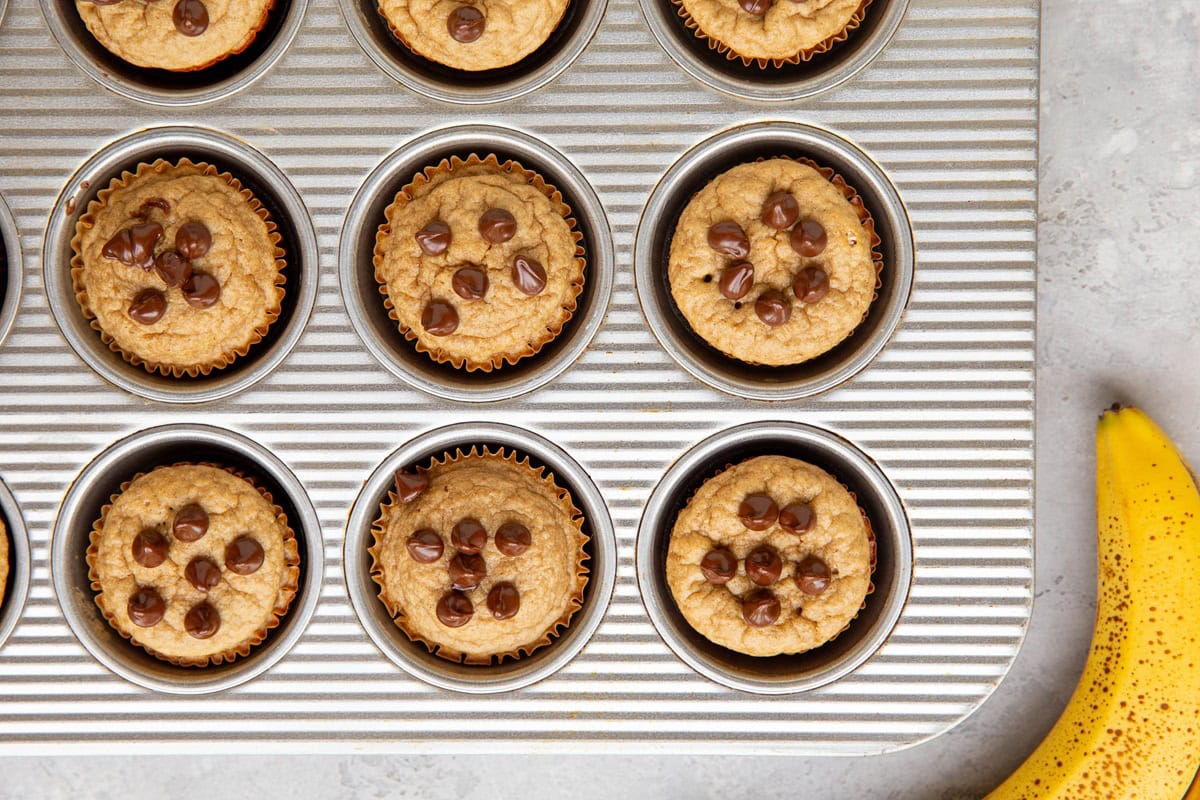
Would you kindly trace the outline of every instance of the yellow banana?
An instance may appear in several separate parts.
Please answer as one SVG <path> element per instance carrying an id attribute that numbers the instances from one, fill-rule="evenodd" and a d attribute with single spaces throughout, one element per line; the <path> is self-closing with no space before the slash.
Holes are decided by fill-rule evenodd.
<path id="1" fill-rule="evenodd" d="M 1037 750 L 986 800 L 1180 800 L 1200 766 L 1200 495 L 1189 468 L 1169 439 L 1141 410 L 1115 407 L 1101 416 L 1097 431 L 1098 609 L 1090 652 L 1082 677 L 1062 715 Z"/>
<path id="2" fill-rule="evenodd" d="M 1198 771 L 1188 791 L 1183 800 L 1200 800 L 1200 771 Z"/>

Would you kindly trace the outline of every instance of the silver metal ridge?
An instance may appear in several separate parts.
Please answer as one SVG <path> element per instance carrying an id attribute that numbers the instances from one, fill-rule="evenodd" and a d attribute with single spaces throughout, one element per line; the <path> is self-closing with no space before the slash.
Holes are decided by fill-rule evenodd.
<path id="1" fill-rule="evenodd" d="M 2 266 L 4 270 L 3 281 L 0 285 L 0 345 L 2 345 L 13 326 L 19 309 L 23 280 L 23 262 L 19 229 L 6 202 L 0 196 L 0 250 L 4 255 L 4 262 Z"/>
<path id="2" fill-rule="evenodd" d="M 0 650 L 16 627 L 23 614 L 30 582 L 31 556 L 28 534 L 24 518 L 16 500 L 5 483 L 0 479 L 0 517 L 7 529 L 9 544 L 7 587 L 0 608 Z"/>

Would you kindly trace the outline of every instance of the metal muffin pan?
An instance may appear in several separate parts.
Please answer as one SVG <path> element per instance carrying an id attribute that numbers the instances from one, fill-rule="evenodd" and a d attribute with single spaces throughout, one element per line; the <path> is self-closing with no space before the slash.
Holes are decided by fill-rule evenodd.
<path id="1" fill-rule="evenodd" d="M 11 212 L 6 202 L 0 196 L 0 258 L 3 271 L 0 275 L 0 345 L 2 345 L 13 326 L 19 309 L 23 278 L 23 263 L 19 232 Z"/>
<path id="2" fill-rule="evenodd" d="M 1029 618 L 1033 581 L 1033 440 L 1038 0 L 914 0 L 889 45 L 852 80 L 794 103 L 750 103 L 689 78 L 658 44 L 637 0 L 610 0 L 592 42 L 559 77 L 522 97 L 484 106 L 447 106 L 396 84 L 359 47 L 336 0 L 311 0 L 294 44 L 259 81 L 218 102 L 165 109 L 100 90 L 63 52 L 33 2 L 11 4 L 0 39 L 0 186 L 22 233 L 24 291 L 15 330 L 0 348 L 0 469 L 27 522 L 32 557 L 28 598 L 0 660 L 0 753 L 92 753 L 209 752 L 553 752 L 842 754 L 858 756 L 906 747 L 946 731 L 985 699 L 1012 664 Z M 753 403 L 697 382 L 656 340 L 642 312 L 634 278 L 634 240 L 647 200 L 673 164 L 711 137 L 760 121 L 796 124 L 834 133 L 877 162 L 904 200 L 920 260 L 907 310 L 889 343 L 854 379 L 802 400 Z M 769 697 L 728 688 L 698 673 L 664 642 L 648 613 L 638 586 L 637 530 L 648 500 L 673 464 L 708 437 L 747 422 L 801 422 L 844 438 L 879 466 L 904 503 L 914 549 L 909 597 L 885 642 L 858 667 L 826 686 Z M 483 405 L 451 401 L 401 380 L 365 346 L 338 270 L 348 211 L 376 168 L 429 133 L 464 125 L 532 137 L 563 155 L 600 200 L 614 253 L 611 296 L 595 334 L 566 368 L 536 389 Z M 225 691 L 184 697 L 145 691 L 111 671 L 80 643 L 58 604 L 51 536 L 64 497 L 85 467 L 114 444 L 151 426 L 199 422 L 247 437 L 286 464 L 316 510 L 327 568 L 318 585 L 320 604 L 289 654 L 255 679 Z M 240 391 L 186 406 L 122 390 L 82 362 L 60 330 L 81 318 L 71 296 L 44 279 L 43 258 L 63 244 L 40 236 L 87 176 L 74 174 L 99 151 L 127 137 L 168 124 L 250 147 L 286 175 L 311 215 L 319 274 L 311 316 L 287 358 Z M 351 599 L 345 562 L 348 514 L 370 478 L 396 447 L 436 427 L 481 422 L 511 425 L 552 442 L 585 472 L 607 507 L 615 536 L 612 598 L 583 648 L 551 675 L 514 691 L 478 694 L 444 690 L 398 667 L 367 634 Z"/>
<path id="3" fill-rule="evenodd" d="M 368 350 L 392 373 L 416 388 L 446 399 L 480 402 L 510 399 L 546 384 L 569 368 L 589 346 L 606 315 L 613 284 L 615 257 L 608 220 L 601 202 L 583 175 L 563 154 L 528 134 L 495 126 L 469 125 L 437 130 L 423 135 L 394 151 L 366 178 L 347 211 L 339 249 L 339 283 L 351 321 Z M 511 159 L 536 172 L 562 193 L 583 235 L 586 262 L 585 281 L 575 313 L 558 336 L 533 356 L 490 372 L 461 370 L 436 362 L 404 338 L 384 306 L 373 263 L 376 234 L 395 195 L 421 171 L 453 155 L 464 158 L 473 153 L 481 157 L 494 153 L 501 161 Z"/>
<path id="4" fill-rule="evenodd" d="M 135 67 L 108 50 L 88 30 L 76 8 L 76 0 L 39 0 L 45 23 L 66 54 L 85 75 L 112 92 L 132 100 L 162 106 L 194 106 L 220 100 L 243 90 L 264 75 L 288 48 L 301 27 L 309 0 L 278 0 L 264 27 L 247 49 L 202 70 L 183 72 Z"/>
<path id="5" fill-rule="evenodd" d="M 896 625 L 907 598 L 912 576 L 912 543 L 907 517 L 897 492 L 878 465 L 856 447 L 838 435 L 810 425 L 791 422 L 755 422 L 722 431 L 694 446 L 670 467 L 649 498 L 637 534 L 637 580 L 650 619 L 671 649 L 684 661 L 705 676 L 725 686 L 747 692 L 772 695 L 811 690 L 838 680 L 860 666 L 882 646 Z M 680 511 L 703 482 L 729 466 L 760 455 L 786 455 L 823 468 L 848 487 L 871 522 L 876 544 L 877 562 L 872 579 L 875 589 L 856 618 L 834 640 L 803 654 L 763 658 L 743 655 L 715 644 L 693 629 L 680 612 L 665 578 L 666 556 L 671 532 Z"/>
<path id="6" fill-rule="evenodd" d="M 172 126 L 151 128 L 126 136 L 102 148 L 80 167 L 61 192 L 48 221 L 42 255 L 46 291 L 55 319 L 70 345 L 89 366 L 114 385 L 151 400 L 182 403 L 208 402 L 244 390 L 270 373 L 286 357 L 301 336 L 315 302 L 319 277 L 317 238 L 302 198 L 282 171 L 263 154 L 229 134 L 198 127 Z M 70 273 L 71 245 L 78 221 L 95 197 L 125 170 L 136 171 L 137 165 L 162 158 L 173 162 L 184 157 L 209 163 L 239 179 L 269 211 L 278 228 L 285 254 L 285 293 L 280 314 L 261 341 L 226 368 L 195 378 L 164 376 L 131 364 L 107 346 L 78 306 Z"/>
<path id="7" fill-rule="evenodd" d="M 202 694 L 224 691 L 254 679 L 280 661 L 303 635 L 317 605 L 324 574 L 324 549 L 318 518 L 304 488 L 287 466 L 266 448 L 244 436 L 208 425 L 172 424 L 144 430 L 115 442 L 84 468 L 65 495 L 56 520 L 50 547 L 50 573 L 64 618 L 81 643 L 102 665 L 139 686 L 170 694 Z M 246 656 L 224 664 L 200 668 L 180 667 L 158 659 L 122 637 L 105 619 L 95 601 L 86 558 L 93 524 L 122 484 L 136 474 L 181 461 L 214 463 L 239 469 L 269 491 L 275 503 L 283 509 L 298 541 L 301 562 L 297 593 L 281 623 Z"/>
<path id="8" fill-rule="evenodd" d="M 391 453 L 370 475 L 350 512 L 343 554 L 347 591 L 360 621 L 370 638 L 391 661 L 413 676 L 441 688 L 474 694 L 510 692 L 549 677 L 569 663 L 585 646 L 605 615 L 613 589 L 617 567 L 617 546 L 613 526 L 603 496 L 582 466 L 560 447 L 533 432 L 506 424 L 460 423 L 423 433 Z M 466 453 L 472 446 L 498 448 L 517 452 L 518 458 L 528 457 L 534 466 L 544 466 L 562 488 L 568 491 L 584 518 L 584 530 L 590 538 L 587 546 L 589 578 L 583 605 L 555 641 L 525 657 L 489 666 L 459 664 L 429 653 L 425 645 L 411 641 L 396 625 L 378 595 L 379 588 L 371 577 L 371 560 L 368 550 L 373 540 L 371 528 L 394 481 L 395 470 L 425 463 L 431 458 L 460 448 Z"/>
<path id="9" fill-rule="evenodd" d="M 3 600 L 0 604 L 0 648 L 2 648 L 16 627 L 24 609 L 30 581 L 31 557 L 28 534 L 24 518 L 16 500 L 5 483 L 0 478 L 0 519 L 5 523 L 8 539 L 8 573 Z"/>
<path id="10" fill-rule="evenodd" d="M 886 345 L 898 327 L 914 283 L 915 247 L 909 217 L 898 192 L 883 170 L 855 145 L 830 132 L 802 124 L 769 122 L 735 128 L 716 135 L 697 145 L 669 168 L 648 199 L 639 224 L 634 249 L 634 274 L 640 301 L 649 326 L 664 348 L 686 371 L 712 387 L 750 400 L 794 400 L 833 389 L 865 368 Z M 668 275 L 668 257 L 677 219 L 696 192 L 717 175 L 739 164 L 777 156 L 806 157 L 822 166 L 835 169 L 860 196 L 874 218 L 883 257 L 880 294 L 872 303 L 866 318 L 846 340 L 824 355 L 798 365 L 775 367 L 748 364 L 727 356 L 707 343 L 691 329 L 672 299 Z"/>

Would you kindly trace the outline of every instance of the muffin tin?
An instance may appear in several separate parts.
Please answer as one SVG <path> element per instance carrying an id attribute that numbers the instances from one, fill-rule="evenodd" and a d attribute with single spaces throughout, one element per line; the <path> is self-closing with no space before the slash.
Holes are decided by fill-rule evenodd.
<path id="1" fill-rule="evenodd" d="M 241 73 L 206 84 L 136 86 L 63 30 L 70 3 L 27 0 L 11 5 L 0 33 L 0 190 L 15 212 L 25 288 L 12 334 L 0 348 L 0 471 L 28 527 L 30 591 L 0 613 L 19 620 L 0 652 L 0 752 L 190 752 L 203 739 L 206 751 L 503 751 L 865 754 L 904 747 L 945 731 L 979 704 L 1008 670 L 1023 636 L 1031 605 L 1038 0 L 910 0 L 875 0 L 877 15 L 828 58 L 805 67 L 803 88 L 756 78 L 757 98 L 810 95 L 801 102 L 769 104 L 734 96 L 717 73 L 677 67 L 667 0 L 585 2 L 547 66 L 448 104 L 409 90 L 361 37 L 370 3 L 340 0 L 281 3 L 280 27 L 263 45 L 287 50 L 267 69 L 264 53 Z M 803 131 L 793 145 L 842 155 L 877 201 L 872 213 L 890 218 L 897 295 L 879 298 L 887 317 L 871 355 L 837 378 L 774 403 L 734 396 L 697 380 L 651 332 L 657 316 L 641 279 L 654 265 L 637 232 L 667 229 L 649 198 L 672 184 L 667 172 L 707 141 L 716 160 L 756 155 L 742 131 Z M 508 443 L 559 469 L 591 516 L 594 572 L 587 605 L 562 639 L 513 673 L 441 674 L 373 607 L 357 544 L 394 459 L 442 446 L 442 438 Z M 667 627 L 651 554 L 671 509 L 663 500 L 698 450 L 752 431 L 777 432 L 755 442 L 820 457 L 864 498 L 882 535 L 877 594 L 830 650 L 778 671 L 794 682 L 763 698 L 734 665 L 687 656 L 688 637 Z M 542 352 L 518 381 L 458 385 L 404 357 L 370 308 L 361 252 L 389 190 L 416 156 L 466 144 L 486 146 L 545 167 L 587 223 L 591 296 L 558 346 Z M 190 151 L 231 166 L 291 224 L 288 291 L 298 304 L 260 358 L 209 383 L 154 387 L 93 351 L 69 289 L 62 249 L 81 205 L 128 161 Z M 313 570 L 286 624 L 236 670 L 180 675 L 166 664 L 139 662 L 136 652 L 99 621 L 81 567 L 91 504 L 146 459 L 213 452 L 253 461 L 294 503 Z M 664 195 L 666 209 L 686 201 L 683 182 Z"/>

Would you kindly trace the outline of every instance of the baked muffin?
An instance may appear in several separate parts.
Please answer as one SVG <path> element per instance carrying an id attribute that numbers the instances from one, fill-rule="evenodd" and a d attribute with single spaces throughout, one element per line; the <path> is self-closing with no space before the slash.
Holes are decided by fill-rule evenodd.
<path id="1" fill-rule="evenodd" d="M 435 457 L 427 468 L 400 471 L 373 527 L 372 576 L 380 588 L 379 596 L 398 626 L 411 638 L 443 658 L 470 664 L 486 664 L 526 655 L 549 643 L 582 605 L 587 576 L 583 518 L 569 495 L 543 470 L 510 452 L 473 449 Z"/>
<path id="2" fill-rule="evenodd" d="M 501 164 L 493 154 L 481 159 L 472 154 L 466 161 L 454 157 L 424 171 L 398 193 L 378 231 L 373 262 L 390 317 L 398 322 L 400 332 L 435 361 L 470 370 L 490 371 L 532 355 L 557 336 L 573 314 L 586 276 L 582 237 L 560 193 L 536 174 L 509 160 Z"/>
<path id="3" fill-rule="evenodd" d="M 3 518 L 0 516 L 0 607 L 2 607 L 6 595 L 9 570 L 9 545 L 7 529 Z"/>
<path id="4" fill-rule="evenodd" d="M 776 158 L 736 166 L 714 178 L 687 203 L 672 236 L 667 273 L 674 302 L 695 333 L 720 352 L 747 363 L 777 366 L 798 364 L 828 352 L 849 336 L 865 317 L 877 291 L 881 257 L 873 248 L 879 243 L 872 220 L 856 193 L 834 172 L 800 160 Z"/>
<path id="5" fill-rule="evenodd" d="M 824 470 L 794 458 L 763 455 L 732 466 L 702 484 L 678 516 L 669 539 L 665 573 L 672 594 L 686 621 L 705 638 L 731 650 L 753 656 L 805 653 L 833 639 L 857 615 L 870 591 L 874 559 L 874 541 L 867 519 L 848 490 Z"/>
<path id="6" fill-rule="evenodd" d="M 209 464 L 180 464 L 158 467 L 123 484 L 94 524 L 87 560 L 97 604 L 113 629 L 156 657 L 184 667 L 220 664 L 246 655 L 277 626 L 296 595 L 300 560 L 296 539 L 284 513 L 267 491 L 234 469 Z"/>
<path id="7" fill-rule="evenodd" d="M 106 344 L 130 362 L 165 375 L 194 377 L 226 366 L 259 342 L 279 315 L 284 294 L 284 255 L 275 225 L 265 208 L 236 178 L 209 165 L 184 159 L 175 164 L 162 160 L 138 166 L 136 174 L 124 172 L 94 199 L 76 225 L 71 272 L 78 304 Z"/>
<path id="8" fill-rule="evenodd" d="M 843 41 L 861 24 L 872 0 L 671 0 L 677 4 L 679 14 L 694 34 L 731 60 L 739 60 L 747 66 L 774 67 L 808 61 Z"/>
<path id="9" fill-rule="evenodd" d="M 564 15 L 570 0 L 378 0 L 379 11 L 396 37 L 417 55 L 455 69 L 473 72 L 502 68 L 515 64 L 536 50 L 549 39 Z"/>
<path id="10" fill-rule="evenodd" d="M 201 70 L 246 49 L 265 25 L 276 0 L 75 0 L 77 11 L 91 34 L 114 55 L 136 66 L 180 72 Z"/>

